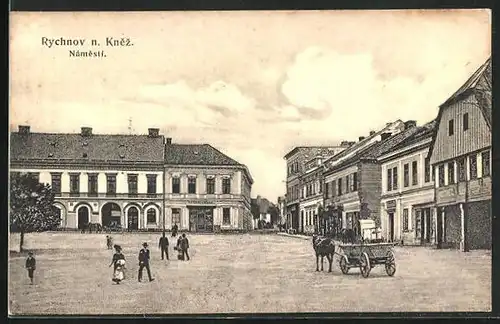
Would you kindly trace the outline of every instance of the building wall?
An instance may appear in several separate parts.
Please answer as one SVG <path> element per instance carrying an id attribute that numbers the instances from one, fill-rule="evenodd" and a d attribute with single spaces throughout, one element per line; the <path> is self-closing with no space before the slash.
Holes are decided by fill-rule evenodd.
<path id="1" fill-rule="evenodd" d="M 358 177 L 360 186 L 358 190 L 361 204 L 366 204 L 368 214 L 366 214 L 369 218 L 374 220 L 377 227 L 380 227 L 380 208 L 381 186 L 380 177 L 381 179 L 381 168 L 380 164 L 376 162 L 371 163 L 363 162 L 359 163 L 359 167 Z"/>
<path id="2" fill-rule="evenodd" d="M 460 209 L 458 205 L 452 205 L 444 207 L 445 213 L 445 245 L 451 247 L 455 248 L 459 248 L 460 246 L 462 232 L 461 227 L 461 213 Z"/>
<path id="3" fill-rule="evenodd" d="M 470 249 L 491 249 L 492 210 L 491 205 L 491 199 L 486 201 L 481 201 L 470 203 L 468 206 L 468 220 L 467 227 Z"/>
<path id="4" fill-rule="evenodd" d="M 195 207 L 208 206 L 213 207 L 213 226 L 220 226 L 221 230 L 248 230 L 251 226 L 250 196 L 251 188 L 249 183 L 240 169 L 232 167 L 171 166 L 167 166 L 165 173 L 165 204 L 166 228 L 172 228 L 174 219 L 172 217 L 174 208 L 180 210 L 180 224 L 177 224 L 181 230 L 190 230 L 189 207 L 191 206 Z M 196 194 L 188 194 L 188 178 L 191 176 L 196 177 Z M 215 180 L 215 194 L 207 194 L 207 189 L 206 182 L 208 178 L 213 176 Z M 231 189 L 229 194 L 223 194 L 222 187 L 223 178 L 230 178 Z M 173 193 L 172 182 L 175 177 L 180 178 L 180 193 Z M 230 222 L 227 224 L 223 222 L 223 208 L 230 208 Z"/>
<path id="5" fill-rule="evenodd" d="M 473 94 L 465 99 L 443 109 L 437 132 L 432 154 L 431 159 L 432 164 L 438 163 L 482 149 L 491 146 L 491 131 L 481 111 L 478 106 L 478 102 Z M 469 130 L 463 131 L 463 116 L 466 112 L 469 116 Z M 454 134 L 449 136 L 448 129 L 448 125 L 450 119 L 454 119 Z"/>

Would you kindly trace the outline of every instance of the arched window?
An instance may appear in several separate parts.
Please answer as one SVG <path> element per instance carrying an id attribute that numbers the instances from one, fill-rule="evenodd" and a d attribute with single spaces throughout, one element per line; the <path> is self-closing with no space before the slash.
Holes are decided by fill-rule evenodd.
<path id="1" fill-rule="evenodd" d="M 155 224 L 156 222 L 156 210 L 153 208 L 149 208 L 147 212 L 147 223 L 150 224 Z"/>

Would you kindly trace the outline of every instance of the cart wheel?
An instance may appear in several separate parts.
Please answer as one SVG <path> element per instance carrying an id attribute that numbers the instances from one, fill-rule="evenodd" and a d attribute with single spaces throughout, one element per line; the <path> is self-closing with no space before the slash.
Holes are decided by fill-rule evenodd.
<path id="1" fill-rule="evenodd" d="M 386 272 L 389 276 L 393 277 L 396 271 L 396 269 L 395 256 L 392 250 L 387 252 L 387 257 L 385 265 Z"/>
<path id="2" fill-rule="evenodd" d="M 367 254 L 365 252 L 361 254 L 360 259 L 360 270 L 363 277 L 366 278 L 368 277 L 371 270 L 371 267 L 369 258 Z"/>
<path id="3" fill-rule="evenodd" d="M 349 271 L 347 256 L 343 255 L 340 260 L 339 263 L 340 268 L 343 274 L 347 274 Z"/>

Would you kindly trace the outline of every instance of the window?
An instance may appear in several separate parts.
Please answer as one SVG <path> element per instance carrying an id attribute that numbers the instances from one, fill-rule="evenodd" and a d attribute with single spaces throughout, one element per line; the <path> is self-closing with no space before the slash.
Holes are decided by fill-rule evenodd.
<path id="1" fill-rule="evenodd" d="M 332 180 L 331 183 L 331 196 L 334 197 L 337 195 L 336 190 L 337 192 L 336 180 Z"/>
<path id="2" fill-rule="evenodd" d="M 51 183 L 52 191 L 57 195 L 61 193 L 61 173 L 52 173 L 51 176 Z"/>
<path id="3" fill-rule="evenodd" d="M 431 176 L 430 172 L 431 174 L 430 158 L 426 157 L 428 158 L 425 158 L 424 167 L 424 181 L 426 182 L 430 182 Z"/>
<path id="4" fill-rule="evenodd" d="M 157 175 L 153 174 L 149 174 L 148 176 L 147 174 L 147 194 L 152 195 L 150 194 L 155 194 L 157 193 L 156 189 L 156 185 Z"/>
<path id="5" fill-rule="evenodd" d="M 490 174 L 490 151 L 486 151 L 481 153 L 482 159 L 482 176 L 489 176 Z"/>
<path id="6" fill-rule="evenodd" d="M 349 193 L 350 191 L 350 186 L 349 179 L 350 181 L 350 177 L 349 175 L 345 177 L 346 183 L 346 193 Z"/>
<path id="7" fill-rule="evenodd" d="M 96 174 L 88 174 L 88 195 L 91 196 L 97 196 L 98 192 L 98 175 Z"/>
<path id="8" fill-rule="evenodd" d="M 188 180 L 188 193 L 191 194 L 195 194 L 196 192 L 196 178 L 194 177 L 189 177 Z"/>
<path id="9" fill-rule="evenodd" d="M 478 155 L 474 154 L 470 156 L 469 157 L 469 163 L 470 175 L 470 179 L 476 179 L 477 177 L 477 156 Z"/>
<path id="10" fill-rule="evenodd" d="M 390 169 L 387 169 L 387 191 L 391 191 L 392 189 L 392 168 L 388 168 Z"/>
<path id="11" fill-rule="evenodd" d="M 458 180 L 460 182 L 466 181 L 466 162 L 465 158 L 460 158 L 457 162 Z"/>
<path id="12" fill-rule="evenodd" d="M 231 179 L 229 178 L 223 178 L 222 181 L 222 193 L 225 194 L 230 194 L 231 192 Z"/>
<path id="13" fill-rule="evenodd" d="M 342 178 L 339 178 L 338 181 L 338 194 L 339 196 L 343 194 L 342 191 Z"/>
<path id="14" fill-rule="evenodd" d="M 180 224 L 181 211 L 180 208 L 172 208 L 172 225 L 176 224 Z"/>
<path id="15" fill-rule="evenodd" d="M 392 178 L 393 182 L 392 187 L 393 190 L 397 190 L 398 188 L 398 172 L 397 167 L 394 167 L 392 170 Z"/>
<path id="16" fill-rule="evenodd" d="M 455 170 L 454 166 L 454 162 L 449 162 L 448 165 L 448 184 L 454 184 L 455 182 L 455 173 L 454 175 Z"/>
<path id="17" fill-rule="evenodd" d="M 439 164 L 438 171 L 438 186 L 440 187 L 444 186 L 445 181 L 444 168 L 444 164 L 440 165 Z"/>
<path id="18" fill-rule="evenodd" d="M 408 187 L 409 185 L 409 164 L 404 164 L 404 187 Z"/>
<path id="19" fill-rule="evenodd" d="M 172 193 L 179 194 L 180 192 L 180 178 L 178 177 L 173 177 L 172 180 Z"/>
<path id="20" fill-rule="evenodd" d="M 70 174 L 70 194 L 77 195 L 79 194 L 79 179 L 80 175 L 78 174 Z"/>
<path id="21" fill-rule="evenodd" d="M 206 190 L 207 194 L 214 194 L 215 192 L 215 179 L 213 178 L 207 178 L 206 183 Z"/>
<path id="22" fill-rule="evenodd" d="M 325 197 L 327 197 L 328 199 L 329 195 L 329 183 L 327 182 L 325 182 L 325 189 L 324 193 Z"/>
<path id="23" fill-rule="evenodd" d="M 231 225 L 230 208 L 223 208 L 223 225 Z"/>
<path id="24" fill-rule="evenodd" d="M 409 230 L 409 218 L 408 209 L 406 208 L 404 209 L 403 210 L 403 232 L 408 232 Z"/>
<path id="25" fill-rule="evenodd" d="M 107 194 L 110 195 L 115 195 L 116 193 L 116 174 L 108 174 L 106 175 L 107 179 Z"/>
<path id="26" fill-rule="evenodd" d="M 323 189 L 322 191 L 323 185 L 322 181 L 321 183 L 320 181 L 319 184 L 318 189 L 319 193 L 322 193 Z"/>
<path id="27" fill-rule="evenodd" d="M 137 184 L 138 180 L 138 176 L 135 174 L 129 174 L 128 177 L 128 192 L 129 196 L 137 196 L 138 191 Z"/>
<path id="28" fill-rule="evenodd" d="M 152 208 L 151 208 L 147 210 L 147 223 L 150 224 L 156 224 L 156 210 Z"/>
<path id="29" fill-rule="evenodd" d="M 301 198 L 304 198 L 305 194 L 305 192 L 307 188 L 304 186 L 300 191 Z"/>
<path id="30" fill-rule="evenodd" d="M 417 161 L 413 161 L 412 164 L 412 185 L 417 185 L 418 183 L 418 163 Z"/>
<path id="31" fill-rule="evenodd" d="M 465 131 L 469 129 L 469 118 L 468 113 L 465 113 L 463 116 L 463 130 Z"/>
<path id="32" fill-rule="evenodd" d="M 357 172 L 356 172 L 352 174 L 352 185 L 351 183 L 352 191 L 354 192 L 358 190 L 357 185 L 358 185 L 357 182 L 358 178 L 357 180 Z"/>
<path id="33" fill-rule="evenodd" d="M 452 119 L 450 120 L 449 121 L 448 128 L 448 132 L 449 136 L 453 135 L 454 133 L 454 120 Z"/>

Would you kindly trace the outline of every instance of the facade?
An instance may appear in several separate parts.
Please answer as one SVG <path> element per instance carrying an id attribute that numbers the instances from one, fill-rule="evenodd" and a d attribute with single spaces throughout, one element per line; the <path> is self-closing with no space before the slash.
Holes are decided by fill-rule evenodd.
<path id="1" fill-rule="evenodd" d="M 253 180 L 247 167 L 227 156 L 208 144 L 196 145 L 174 144 L 169 139 L 165 146 L 164 184 L 166 225 L 168 229 L 176 223 L 180 230 L 185 230 L 193 232 L 245 231 L 253 229 L 251 209 L 251 189 Z"/>
<path id="2" fill-rule="evenodd" d="M 279 223 L 285 227 L 285 229 L 288 222 L 287 223 L 286 202 L 286 196 L 287 195 L 278 197 L 277 205 L 279 212 Z"/>
<path id="3" fill-rule="evenodd" d="M 328 147 L 326 146 L 302 147 L 296 147 L 284 156 L 285 161 L 286 159 L 287 169 L 287 174 L 286 185 L 287 191 L 286 195 L 287 199 L 286 207 L 287 213 L 287 217 L 290 221 L 290 228 L 300 232 L 304 232 L 303 224 L 306 224 L 300 220 L 300 211 L 301 191 L 303 186 L 301 177 L 305 172 L 306 163 L 312 158 L 318 156 L 326 157 L 334 155 L 346 149 L 350 143 L 344 142 L 339 146 Z"/>
<path id="4" fill-rule="evenodd" d="M 72 229 L 83 228 L 89 223 L 98 223 L 104 226 L 118 225 L 123 228 L 134 229 L 156 229 L 162 227 L 163 198 L 163 183 L 164 137 L 160 135 L 158 129 L 150 128 L 148 135 L 101 135 L 92 133 L 92 128 L 82 126 L 80 134 L 40 133 L 32 133 L 29 126 L 19 126 L 19 131 L 10 134 L 10 172 L 28 172 L 37 175 L 40 182 L 50 184 L 55 194 L 55 205 L 60 211 L 62 228 Z"/>
<path id="5" fill-rule="evenodd" d="M 463 251 L 479 248 L 491 248 L 491 221 L 492 217 L 491 204 L 491 153 L 492 83 L 491 59 L 487 60 L 465 83 L 462 87 L 445 102 L 440 107 L 437 119 L 437 126 L 433 134 L 431 145 L 429 151 L 431 163 L 435 177 L 435 217 L 436 244 L 440 247 L 460 247 Z"/>
<path id="6" fill-rule="evenodd" d="M 418 128 L 417 132 L 398 145 L 392 148 L 390 152 L 379 157 L 378 160 L 381 165 L 381 186 L 382 190 L 380 210 L 382 236 L 389 241 L 401 241 L 406 245 L 421 245 L 434 243 L 434 226 L 433 218 L 434 194 L 434 184 L 428 153 L 433 131 L 437 122 L 433 121 Z"/>
<path id="7" fill-rule="evenodd" d="M 348 157 L 334 161 L 324 173 L 325 183 L 325 205 L 328 210 L 332 210 L 337 217 L 333 217 L 333 232 L 337 233 L 342 229 L 352 229 L 360 236 L 362 229 L 360 223 L 366 221 L 373 221 L 375 227 L 380 227 L 381 223 L 380 210 L 380 202 L 382 190 L 380 181 L 382 177 L 381 166 L 377 159 L 416 132 L 413 122 L 403 123 L 399 121 L 387 125 L 381 132 L 370 135 L 368 142 L 351 150 Z M 361 139 L 361 143 L 367 139 Z"/>
<path id="8" fill-rule="evenodd" d="M 299 232 L 310 234 L 319 232 L 320 218 L 320 213 L 323 203 L 323 162 L 326 157 L 318 156 L 306 162 L 305 167 L 305 172 L 300 177 L 301 187 L 299 209 L 300 213 L 299 222 Z"/>

